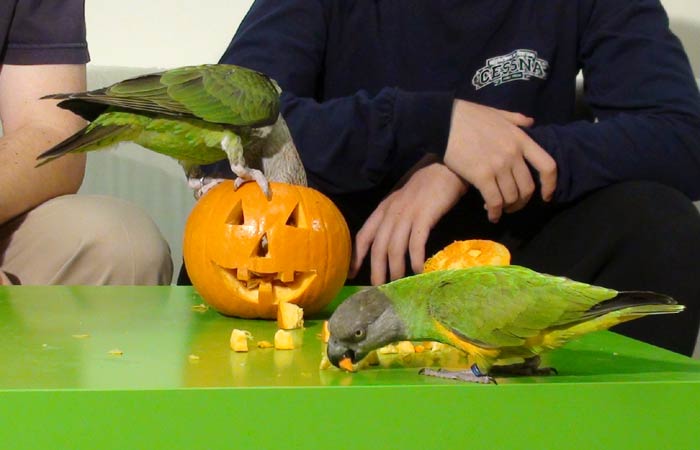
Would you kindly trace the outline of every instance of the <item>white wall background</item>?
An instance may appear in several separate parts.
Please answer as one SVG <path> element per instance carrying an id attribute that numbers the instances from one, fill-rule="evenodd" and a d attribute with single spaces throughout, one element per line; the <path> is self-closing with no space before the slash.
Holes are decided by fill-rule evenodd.
<path id="1" fill-rule="evenodd" d="M 225 49 L 253 0 L 119 0 L 86 0 L 86 17 L 88 29 L 88 40 L 92 57 L 92 64 L 166 68 L 194 64 L 216 62 Z M 700 76 L 700 0 L 662 0 L 672 20 L 672 27 L 682 40 L 692 60 L 696 76 Z"/>
<path id="2" fill-rule="evenodd" d="M 86 0 L 87 37 L 91 55 L 91 63 L 97 65 L 112 65 L 165 68 L 204 63 L 216 63 L 223 53 L 244 16 L 254 0 L 119 0 Z"/>

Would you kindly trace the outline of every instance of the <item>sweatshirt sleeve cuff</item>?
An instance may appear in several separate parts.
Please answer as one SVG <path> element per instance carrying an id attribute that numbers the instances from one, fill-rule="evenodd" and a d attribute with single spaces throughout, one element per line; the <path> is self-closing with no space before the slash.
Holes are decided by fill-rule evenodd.
<path id="1" fill-rule="evenodd" d="M 454 93 L 446 91 L 422 92 L 410 92 L 398 90 L 395 108 L 397 149 L 402 153 L 419 151 L 423 153 L 433 153 L 442 158 L 445 152 L 448 138 L 454 97 Z"/>

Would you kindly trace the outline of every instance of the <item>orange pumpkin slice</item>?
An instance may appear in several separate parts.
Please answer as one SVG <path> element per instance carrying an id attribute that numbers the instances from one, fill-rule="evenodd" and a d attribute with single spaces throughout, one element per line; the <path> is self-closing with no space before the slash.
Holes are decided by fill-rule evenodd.
<path id="1" fill-rule="evenodd" d="M 251 334 L 248 330 L 233 329 L 230 338 L 230 347 L 232 351 L 239 352 L 248 352 L 248 340 L 253 339 Z"/>
<path id="2" fill-rule="evenodd" d="M 346 357 L 339 362 L 339 367 L 344 370 L 348 372 L 355 372 L 355 368 L 350 358 Z"/>
<path id="3" fill-rule="evenodd" d="M 505 246 L 497 242 L 489 240 L 468 240 L 456 241 L 442 249 L 427 260 L 424 265 L 424 272 L 464 268 L 487 265 L 509 265 L 511 256 L 509 251 Z"/>
<path id="4" fill-rule="evenodd" d="M 330 336 L 329 326 L 327 320 L 324 320 L 322 324 L 322 329 L 320 335 L 322 342 L 326 344 L 328 343 Z"/>
<path id="5" fill-rule="evenodd" d="M 290 330 L 304 327 L 303 326 L 303 309 L 293 303 L 285 302 L 280 302 L 278 306 L 277 318 L 278 328 L 286 330 Z"/>
<path id="6" fill-rule="evenodd" d="M 274 336 L 274 348 L 277 350 L 291 350 L 299 348 L 303 345 L 303 330 L 299 329 L 292 330 L 288 330 L 278 329 Z"/>

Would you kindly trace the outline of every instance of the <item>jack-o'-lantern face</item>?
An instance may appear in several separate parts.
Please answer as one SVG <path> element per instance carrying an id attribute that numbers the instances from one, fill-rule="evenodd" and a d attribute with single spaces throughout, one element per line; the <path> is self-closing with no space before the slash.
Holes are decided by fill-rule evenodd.
<path id="1" fill-rule="evenodd" d="M 186 224 L 183 250 L 186 268 L 194 286 L 207 302 L 224 314 L 248 318 L 275 318 L 278 303 L 284 301 L 295 303 L 310 313 L 320 310 L 332 300 L 344 282 L 349 264 L 351 249 L 349 231 L 341 214 L 329 199 L 313 189 L 271 182 L 272 198 L 269 202 L 255 183 L 246 183 L 236 191 L 231 182 L 225 182 L 210 191 L 195 205 Z"/>

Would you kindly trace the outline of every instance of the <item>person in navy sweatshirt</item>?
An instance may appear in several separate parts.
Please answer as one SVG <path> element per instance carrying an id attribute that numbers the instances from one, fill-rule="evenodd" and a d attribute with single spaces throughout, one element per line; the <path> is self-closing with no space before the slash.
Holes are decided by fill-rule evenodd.
<path id="1" fill-rule="evenodd" d="M 220 62 L 243 65 L 268 74 L 282 86 L 282 109 L 313 186 L 328 195 L 344 213 L 354 237 L 353 284 L 378 284 L 420 271 L 425 258 L 455 239 L 490 238 L 508 245 L 515 264 L 616 289 L 649 289 L 669 294 L 688 307 L 682 314 L 636 321 L 618 327 L 616 331 L 686 354 L 692 354 L 700 321 L 700 215 L 690 200 L 700 199 L 700 96 L 680 41 L 670 32 L 666 13 L 658 0 L 603 2 L 592 0 L 433 0 L 255 0 Z M 583 78 L 584 115 L 577 101 L 577 77 Z"/>

